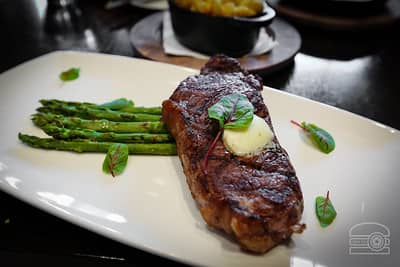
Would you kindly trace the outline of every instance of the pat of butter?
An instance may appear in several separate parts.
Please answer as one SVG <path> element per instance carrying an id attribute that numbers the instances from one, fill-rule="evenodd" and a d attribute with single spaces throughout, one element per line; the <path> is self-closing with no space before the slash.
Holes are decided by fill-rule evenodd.
<path id="1" fill-rule="evenodd" d="M 250 156 L 260 151 L 272 141 L 274 135 L 268 124 L 266 123 L 264 119 L 254 115 L 252 122 L 247 129 L 224 129 L 223 138 L 223 142 L 226 148 L 232 153 L 239 156 Z"/>

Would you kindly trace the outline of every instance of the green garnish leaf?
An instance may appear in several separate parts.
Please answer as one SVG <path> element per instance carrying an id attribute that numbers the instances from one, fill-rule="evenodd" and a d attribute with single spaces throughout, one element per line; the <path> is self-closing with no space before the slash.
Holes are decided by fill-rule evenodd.
<path id="1" fill-rule="evenodd" d="M 303 127 L 310 133 L 310 136 L 316 145 L 318 146 L 321 151 L 325 153 L 329 153 L 334 150 L 335 146 L 335 142 L 332 136 L 325 130 L 313 124 L 307 124 L 306 122 L 302 122 Z"/>
<path id="2" fill-rule="evenodd" d="M 220 128 L 216 136 L 210 145 L 205 155 L 203 166 L 203 171 L 206 175 L 208 172 L 208 158 L 215 146 L 218 140 L 222 134 L 224 128 L 228 129 L 244 129 L 248 127 L 251 123 L 253 119 L 254 111 L 254 107 L 245 95 L 237 93 L 234 93 L 223 97 L 215 104 L 208 109 L 208 116 L 211 118 L 216 119 L 219 123 Z"/>
<path id="3" fill-rule="evenodd" d="M 60 73 L 59 78 L 63 81 L 72 81 L 77 79 L 78 77 L 79 79 L 80 72 L 80 68 L 71 68 L 67 70 Z"/>
<path id="4" fill-rule="evenodd" d="M 108 102 L 98 105 L 98 107 L 102 108 L 106 108 L 114 110 L 119 110 L 128 107 L 134 106 L 134 102 L 125 98 L 120 98 L 112 101 Z"/>
<path id="5" fill-rule="evenodd" d="M 315 202 L 316 206 L 315 207 L 316 211 L 316 215 L 318 219 L 321 226 L 322 227 L 326 227 L 330 225 L 334 220 L 336 217 L 337 213 L 331 202 L 329 198 L 329 192 L 328 190 L 326 197 L 320 196 L 317 197 Z"/>
<path id="6" fill-rule="evenodd" d="M 300 124 L 292 120 L 291 122 L 301 128 L 309 134 L 309 136 L 315 145 L 323 152 L 328 154 L 328 153 L 332 152 L 335 148 L 335 142 L 333 138 L 330 133 L 329 133 L 325 130 L 315 125 L 315 124 L 303 122 Z"/>
<path id="7" fill-rule="evenodd" d="M 237 93 L 235 93 L 223 97 L 215 104 L 208 109 L 208 116 L 219 121 L 220 128 L 239 129 L 247 128 L 251 123 L 253 119 L 254 110 L 253 106 L 245 95 Z"/>
<path id="8" fill-rule="evenodd" d="M 105 158 L 103 164 L 102 168 L 104 173 L 110 174 L 114 177 L 122 173 L 127 165 L 128 157 L 129 152 L 128 147 L 126 144 L 122 144 L 116 143 L 109 148 Z"/>

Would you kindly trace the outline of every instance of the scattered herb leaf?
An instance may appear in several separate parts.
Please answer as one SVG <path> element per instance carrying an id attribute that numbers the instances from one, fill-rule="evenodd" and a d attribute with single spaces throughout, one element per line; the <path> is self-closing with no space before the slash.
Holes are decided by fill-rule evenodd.
<path id="1" fill-rule="evenodd" d="M 222 128 L 238 129 L 247 128 L 251 123 L 253 118 L 254 108 L 253 106 L 245 95 L 237 93 L 235 93 L 223 97 L 215 104 L 208 109 L 208 117 L 218 120 L 221 129 Z"/>
<path id="2" fill-rule="evenodd" d="M 134 106 L 134 102 L 125 98 L 120 98 L 112 101 L 108 102 L 98 105 L 98 107 L 111 109 L 114 110 L 118 110 L 128 107 Z"/>
<path id="3" fill-rule="evenodd" d="M 63 81 L 72 81 L 77 79 L 78 77 L 79 79 L 80 72 L 80 68 L 71 68 L 67 70 L 60 73 L 59 78 Z"/>
<path id="4" fill-rule="evenodd" d="M 291 122 L 301 128 L 306 132 L 310 135 L 309 136 L 315 145 L 323 152 L 328 154 L 328 153 L 332 152 L 335 148 L 335 142 L 332 136 L 325 130 L 315 125 L 315 124 L 303 122 L 300 125 L 298 122 L 291 120 Z"/>
<path id="5" fill-rule="evenodd" d="M 216 136 L 210 145 L 205 155 L 203 167 L 203 172 L 207 175 L 208 163 L 208 159 L 222 133 L 224 128 L 228 129 L 243 129 L 249 127 L 253 119 L 254 107 L 245 95 L 237 93 L 235 93 L 223 97 L 215 104 L 208 109 L 208 116 L 213 119 L 216 119 L 219 123 L 220 128 Z"/>
<path id="6" fill-rule="evenodd" d="M 316 207 L 315 205 L 316 210 L 316 214 L 320 224 L 322 227 L 326 227 L 332 223 L 336 217 L 337 213 L 332 204 L 329 198 L 329 192 L 328 190 L 326 197 L 320 196 L 319 195 L 316 199 Z"/>
<path id="7" fill-rule="evenodd" d="M 124 170 L 127 164 L 129 150 L 128 152 L 128 146 L 125 144 L 121 144 L 115 143 L 109 148 L 103 163 L 103 172 L 110 174 L 114 177 L 122 173 Z"/>

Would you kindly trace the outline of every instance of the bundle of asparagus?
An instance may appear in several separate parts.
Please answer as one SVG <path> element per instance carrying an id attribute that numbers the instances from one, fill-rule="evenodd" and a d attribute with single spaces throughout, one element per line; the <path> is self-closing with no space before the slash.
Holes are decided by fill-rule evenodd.
<path id="1" fill-rule="evenodd" d="M 109 147 L 115 143 L 127 143 L 130 154 L 171 155 L 176 155 L 176 146 L 174 140 L 160 120 L 161 116 L 161 107 L 136 107 L 133 102 L 124 98 L 120 98 L 113 101 L 98 105 L 93 103 L 64 101 L 60 100 L 40 100 L 42 106 L 37 109 L 38 113 L 34 114 L 32 118 L 33 123 L 53 138 L 41 138 L 20 133 L 18 136 L 21 141 L 26 144 L 33 147 L 47 149 L 63 150 L 79 152 L 107 152 Z"/>

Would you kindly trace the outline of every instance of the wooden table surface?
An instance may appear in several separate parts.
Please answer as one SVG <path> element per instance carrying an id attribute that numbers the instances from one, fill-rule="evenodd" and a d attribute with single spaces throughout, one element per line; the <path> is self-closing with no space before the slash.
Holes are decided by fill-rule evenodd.
<path id="1" fill-rule="evenodd" d="M 398 22 L 394 27 L 372 31 L 355 32 L 331 31 L 293 24 L 299 31 L 302 37 L 302 48 L 295 58 L 294 63 L 284 69 L 264 77 L 265 85 L 331 105 L 366 117 L 400 130 L 400 26 Z M 34 208 L 0 191 L 0 266 L 3 262 L 29 265 L 36 263 L 50 263 L 58 266 L 85 265 L 114 265 L 145 266 L 158 265 L 171 266 L 177 263 L 134 249 L 85 230 Z M 0 24 L 2 28 L 2 40 L 0 44 L 0 73 L 25 61 L 61 48 L 56 44 L 48 39 L 43 32 L 44 17 L 46 4 L 46 0 L 15 0 L 13 1 L 0 1 Z M 104 0 L 80 0 L 78 3 L 87 22 L 98 37 L 98 46 L 101 52 L 132 57 L 138 56 L 129 41 L 129 31 L 136 22 L 155 11 L 137 8 L 129 5 L 110 10 L 104 10 Z M 0 84 L 0 90 L 8 89 Z"/>

